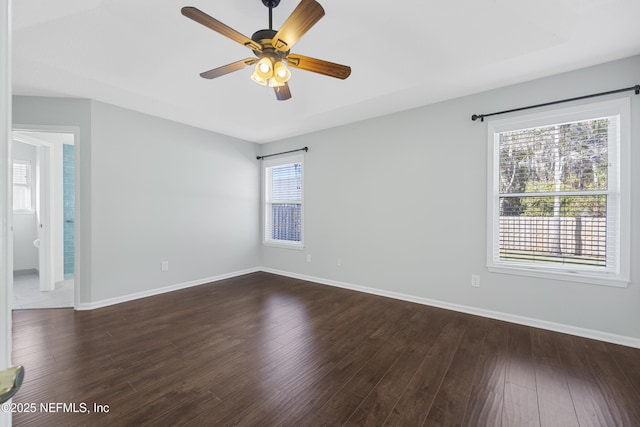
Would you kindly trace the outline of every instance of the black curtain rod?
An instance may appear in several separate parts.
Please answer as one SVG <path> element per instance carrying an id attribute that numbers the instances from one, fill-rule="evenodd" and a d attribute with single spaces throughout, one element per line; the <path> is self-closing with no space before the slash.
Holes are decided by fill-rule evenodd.
<path id="1" fill-rule="evenodd" d="M 546 106 L 562 103 L 574 101 L 596 97 L 619 93 L 634 90 L 636 95 L 640 94 L 640 84 L 631 87 L 615 90 L 582 96 L 550 102 L 534 105 L 518 108 L 503 111 L 487 114 L 475 114 L 470 117 L 475 122 L 478 118 L 482 123 L 485 117 L 497 115 L 524 110 Z"/>
<path id="2" fill-rule="evenodd" d="M 307 152 L 308 151 L 308 147 L 304 147 L 304 148 L 287 151 L 263 156 L 256 156 L 257 160 L 260 160 L 265 158 L 279 155 L 284 154 L 292 153 L 294 152 L 303 151 Z"/>

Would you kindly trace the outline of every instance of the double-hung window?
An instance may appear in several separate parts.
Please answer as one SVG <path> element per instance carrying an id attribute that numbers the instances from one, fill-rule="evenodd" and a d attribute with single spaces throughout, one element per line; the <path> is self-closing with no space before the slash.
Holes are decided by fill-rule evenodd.
<path id="1" fill-rule="evenodd" d="M 492 271 L 615 286 L 627 286 L 629 276 L 629 98 L 625 98 L 489 122 L 488 268 Z"/>
<path id="2" fill-rule="evenodd" d="M 34 207 L 33 208 L 32 173 L 31 162 L 22 160 L 13 160 L 13 212 L 23 213 L 32 212 Z"/>
<path id="3" fill-rule="evenodd" d="M 264 244 L 301 249 L 303 248 L 303 155 L 298 155 L 265 160 L 263 165 L 264 193 L 264 207 L 263 211 L 264 221 Z"/>

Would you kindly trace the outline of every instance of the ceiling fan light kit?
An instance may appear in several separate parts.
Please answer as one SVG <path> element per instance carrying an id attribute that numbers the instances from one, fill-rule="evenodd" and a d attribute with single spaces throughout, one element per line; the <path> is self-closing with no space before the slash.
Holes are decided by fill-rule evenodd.
<path id="1" fill-rule="evenodd" d="M 324 10 L 321 5 L 314 0 L 302 0 L 287 19 L 278 31 L 272 29 L 272 10 L 279 5 L 280 0 L 262 0 L 263 4 L 269 8 L 269 29 L 258 30 L 249 38 L 196 8 L 188 6 L 182 8 L 181 12 L 185 16 L 252 50 L 257 59 L 248 58 L 201 73 L 202 78 L 213 79 L 244 68 L 256 65 L 250 79 L 261 85 L 272 87 L 278 100 L 291 99 L 291 94 L 288 83 L 292 73 L 287 66 L 345 80 L 351 74 L 351 67 L 305 56 L 290 53 L 291 48 L 308 30 L 324 16 Z"/>

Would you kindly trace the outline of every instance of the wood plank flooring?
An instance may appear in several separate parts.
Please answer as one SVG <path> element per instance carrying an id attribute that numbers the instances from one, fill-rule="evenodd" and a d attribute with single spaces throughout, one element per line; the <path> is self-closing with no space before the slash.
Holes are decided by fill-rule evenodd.
<path id="1" fill-rule="evenodd" d="M 640 426 L 640 350 L 268 274 L 258 273 L 91 311 L 75 312 L 69 309 L 13 311 L 14 362 L 26 366 L 25 383 L 14 399 L 14 426 L 139 426 L 143 425 L 244 426 L 598 426 Z M 103 405 L 96 413 L 94 404 Z"/>

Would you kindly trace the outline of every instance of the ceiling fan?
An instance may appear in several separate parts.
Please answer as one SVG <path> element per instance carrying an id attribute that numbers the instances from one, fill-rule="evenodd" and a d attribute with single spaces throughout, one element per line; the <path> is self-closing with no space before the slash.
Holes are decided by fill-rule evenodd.
<path id="1" fill-rule="evenodd" d="M 257 58 L 247 58 L 201 73 L 202 78 L 213 79 L 242 69 L 248 66 L 257 65 L 251 77 L 254 82 L 266 86 L 273 87 L 278 100 L 286 100 L 292 98 L 288 83 L 291 73 L 287 66 L 317 73 L 336 78 L 345 79 L 351 74 L 351 67 L 305 56 L 290 53 L 290 49 L 308 30 L 324 16 L 324 10 L 320 4 L 314 0 L 302 0 L 294 10 L 278 31 L 272 29 L 272 10 L 279 5 L 280 0 L 262 0 L 263 4 L 269 8 L 269 29 L 258 30 L 249 38 L 194 7 L 183 7 L 180 12 L 185 16 L 247 47 L 252 50 Z"/>

